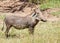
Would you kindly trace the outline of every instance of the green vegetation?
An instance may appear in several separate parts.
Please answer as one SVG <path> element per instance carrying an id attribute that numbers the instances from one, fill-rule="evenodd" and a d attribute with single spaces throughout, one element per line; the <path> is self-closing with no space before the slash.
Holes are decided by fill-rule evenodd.
<path id="1" fill-rule="evenodd" d="M 53 8 L 60 8 L 60 0 L 49 0 L 48 2 L 44 3 L 43 2 L 40 6 L 40 10 L 41 9 L 44 10 L 42 9 Z M 60 17 L 60 11 L 56 11 L 58 12 L 52 12 L 51 14 L 54 16 Z"/>
<path id="2" fill-rule="evenodd" d="M 2 16 L 1 14 L 0 17 L 1 20 L 5 18 L 5 15 Z"/>
<path id="3" fill-rule="evenodd" d="M 60 11 L 56 11 L 58 12 L 52 12 L 51 14 L 54 16 L 60 17 Z"/>
<path id="4" fill-rule="evenodd" d="M 40 9 L 51 8 L 60 8 L 60 0 L 51 0 L 45 3 L 43 3 L 40 5 Z"/>

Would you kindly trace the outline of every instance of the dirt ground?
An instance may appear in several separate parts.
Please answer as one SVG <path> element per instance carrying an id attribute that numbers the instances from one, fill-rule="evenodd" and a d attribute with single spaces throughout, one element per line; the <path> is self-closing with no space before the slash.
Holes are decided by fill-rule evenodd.
<path id="1" fill-rule="evenodd" d="M 36 5 L 31 3 L 26 2 L 22 2 L 18 0 L 4 0 L 6 1 L 2 0 L 4 1 L 0 1 L 0 15 L 5 15 L 3 14 L 8 15 L 15 15 L 22 16 L 26 16 L 32 13 L 34 7 L 35 9 Z M 43 11 L 42 12 L 44 16 L 45 17 L 46 17 L 48 21 L 56 21 L 60 20 L 60 18 L 57 17 L 52 15 L 52 14 L 49 13 L 60 11 L 60 8 L 51 8 L 53 9 L 49 8 Z M 1 21 L 1 20 L 0 19 L 0 21 Z"/>

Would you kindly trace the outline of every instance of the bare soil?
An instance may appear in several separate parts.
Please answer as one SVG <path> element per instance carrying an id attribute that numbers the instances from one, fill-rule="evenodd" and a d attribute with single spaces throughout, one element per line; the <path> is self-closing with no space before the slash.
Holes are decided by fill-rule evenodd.
<path id="1" fill-rule="evenodd" d="M 38 5 L 36 5 L 32 3 L 26 2 L 22 2 L 19 0 L 4 0 L 6 1 L 2 0 L 4 1 L 0 1 L 0 15 L 3 15 L 3 13 L 7 15 L 13 15 L 11 14 L 21 16 L 27 16 L 27 15 L 32 13 L 33 9 Z M 46 9 L 43 11 L 42 12 L 44 16 L 45 17 L 46 17 L 48 21 L 56 21 L 60 20 L 60 18 L 58 18 L 55 16 L 54 16 L 51 14 L 49 13 L 60 11 L 60 8 L 51 8 L 53 9 L 49 8 L 47 9 Z"/>
<path id="2" fill-rule="evenodd" d="M 60 8 L 49 8 L 45 9 L 44 11 L 42 11 L 44 16 L 49 20 L 47 21 L 59 21 L 60 19 L 59 17 L 55 16 L 54 17 L 51 13 L 60 11 Z"/>

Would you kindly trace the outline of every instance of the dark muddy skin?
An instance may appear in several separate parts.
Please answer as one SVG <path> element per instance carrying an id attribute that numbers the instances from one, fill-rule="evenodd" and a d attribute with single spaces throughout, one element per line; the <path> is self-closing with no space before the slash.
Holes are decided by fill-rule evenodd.
<path id="1" fill-rule="evenodd" d="M 23 29 L 28 28 L 29 32 L 29 33 L 33 35 L 34 33 L 34 28 L 38 23 L 40 21 L 46 22 L 46 19 L 44 19 L 41 17 L 40 16 L 40 10 L 39 9 L 35 9 L 33 13 L 32 14 L 25 17 L 15 16 L 14 15 L 8 16 L 5 17 L 4 21 L 6 25 L 6 29 L 5 33 L 6 37 L 8 37 L 8 33 L 11 28 L 12 27 L 13 27 L 20 30 L 21 29 Z M 3 28 L 2 29 L 3 31 Z"/>

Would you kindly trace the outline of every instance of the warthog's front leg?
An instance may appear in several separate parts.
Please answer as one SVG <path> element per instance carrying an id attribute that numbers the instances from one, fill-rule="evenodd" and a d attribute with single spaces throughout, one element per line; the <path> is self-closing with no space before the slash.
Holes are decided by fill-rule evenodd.
<path id="1" fill-rule="evenodd" d="M 29 27 L 29 34 L 32 34 L 33 36 L 34 32 L 34 28 L 33 27 Z"/>

